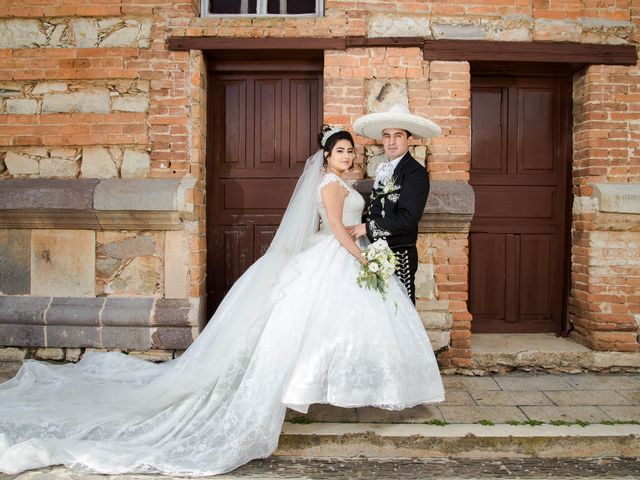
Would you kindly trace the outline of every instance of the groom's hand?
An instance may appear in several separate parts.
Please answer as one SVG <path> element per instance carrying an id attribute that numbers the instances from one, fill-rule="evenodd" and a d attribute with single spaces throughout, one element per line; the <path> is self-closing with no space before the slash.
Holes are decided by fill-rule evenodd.
<path id="1" fill-rule="evenodd" d="M 365 235 L 366 235 L 366 227 L 364 223 L 355 225 L 348 226 L 346 227 L 349 234 L 352 238 L 357 239 Z"/>

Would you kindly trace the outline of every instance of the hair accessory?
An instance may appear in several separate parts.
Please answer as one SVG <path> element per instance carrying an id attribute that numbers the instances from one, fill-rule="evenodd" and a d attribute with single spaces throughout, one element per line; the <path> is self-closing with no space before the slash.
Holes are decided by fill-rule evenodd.
<path id="1" fill-rule="evenodd" d="M 333 126 L 323 134 L 321 142 L 322 147 L 324 148 L 326 144 L 326 141 L 333 135 L 339 132 L 344 131 L 344 128 L 340 126 Z"/>

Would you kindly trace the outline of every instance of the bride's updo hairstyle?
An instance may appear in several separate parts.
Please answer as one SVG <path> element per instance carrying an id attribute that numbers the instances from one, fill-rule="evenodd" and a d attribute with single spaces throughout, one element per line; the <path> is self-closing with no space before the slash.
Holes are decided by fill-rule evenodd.
<path id="1" fill-rule="evenodd" d="M 325 124 L 323 125 L 319 134 L 318 135 L 318 144 L 323 151 L 324 161 L 324 167 L 327 167 L 327 159 L 337 142 L 344 139 L 350 142 L 353 147 L 355 147 L 354 141 L 352 136 L 347 130 L 337 130 L 333 126 Z M 333 130 L 336 130 L 334 134 L 329 133 Z"/>

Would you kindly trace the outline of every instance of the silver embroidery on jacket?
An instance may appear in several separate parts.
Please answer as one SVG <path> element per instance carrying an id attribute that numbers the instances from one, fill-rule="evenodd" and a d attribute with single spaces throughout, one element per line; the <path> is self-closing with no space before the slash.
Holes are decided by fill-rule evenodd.
<path id="1" fill-rule="evenodd" d="M 369 219 L 368 223 L 372 236 L 377 239 L 378 238 L 383 238 L 392 234 L 390 231 L 384 230 L 378 227 L 374 220 L 370 219 Z"/>

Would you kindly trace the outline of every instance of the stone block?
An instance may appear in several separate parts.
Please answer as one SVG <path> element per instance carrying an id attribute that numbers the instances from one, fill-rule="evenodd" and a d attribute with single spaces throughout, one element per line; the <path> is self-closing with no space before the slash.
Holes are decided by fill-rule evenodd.
<path id="1" fill-rule="evenodd" d="M 432 350 L 436 351 L 449 346 L 450 342 L 450 331 L 427 331 L 430 342 Z"/>
<path id="2" fill-rule="evenodd" d="M 165 298 L 187 298 L 189 294 L 189 268 L 190 254 L 188 242 L 188 236 L 182 231 L 167 231 L 165 239 L 164 266 L 165 272 Z"/>
<path id="3" fill-rule="evenodd" d="M 608 416 L 615 420 L 624 421 L 638 421 L 640 418 L 640 405 L 629 405 L 627 406 L 606 406 L 600 407 Z"/>
<path id="4" fill-rule="evenodd" d="M 27 352 L 27 348 L 5 347 L 0 347 L 0 364 L 4 364 L 14 362 L 21 362 L 25 359 Z"/>
<path id="5" fill-rule="evenodd" d="M 471 391 L 476 390 L 486 391 L 484 390 L 495 391 L 500 390 L 500 387 L 492 377 L 475 377 L 453 376 L 443 376 L 442 380 L 446 390 L 453 389 L 462 389 Z"/>
<path id="6" fill-rule="evenodd" d="M 0 48 L 5 49 L 35 48 L 47 45 L 47 37 L 41 28 L 41 23 L 39 20 L 25 19 L 4 19 L 0 21 Z"/>
<path id="7" fill-rule="evenodd" d="M 40 325 L 44 324 L 44 313 L 50 302 L 51 298 L 41 297 L 5 296 L 0 296 L 0 324 L 9 324 Z"/>
<path id="8" fill-rule="evenodd" d="M 147 96 L 139 95 L 123 95 L 113 99 L 112 104 L 113 111 L 132 112 L 146 112 L 149 106 L 149 99 Z"/>
<path id="9" fill-rule="evenodd" d="M 442 39 L 480 40 L 484 40 L 486 35 L 482 26 L 473 24 L 448 24 L 436 23 L 432 25 L 433 38 L 437 40 Z"/>
<path id="10" fill-rule="evenodd" d="M 544 392 L 546 396 L 552 400 L 557 406 L 587 405 L 627 405 L 631 403 L 618 392 L 612 390 L 592 391 L 588 391 L 588 395 L 584 395 L 578 394 L 574 391 L 548 391 Z"/>
<path id="11" fill-rule="evenodd" d="M 484 420 L 489 419 L 496 423 L 505 423 L 508 421 L 526 421 L 527 418 L 518 407 L 512 406 L 471 406 L 439 406 L 438 408 L 447 422 L 452 423 L 461 423 L 468 424 Z M 526 409 L 532 407 L 522 407 Z M 542 408 L 550 408 L 548 407 L 539 407 Z"/>
<path id="12" fill-rule="evenodd" d="M 429 25 L 429 20 L 425 17 L 414 17 L 394 15 L 381 14 L 371 16 L 368 22 L 368 37 L 431 37 L 431 32 Z"/>
<path id="13" fill-rule="evenodd" d="M 83 149 L 81 167 L 81 171 L 82 177 L 89 178 L 110 178 L 118 176 L 117 167 L 108 148 L 101 147 L 87 147 Z"/>
<path id="14" fill-rule="evenodd" d="M 416 296 L 422 299 L 435 299 L 437 294 L 434 274 L 433 265 L 429 263 L 419 263 L 415 278 L 415 286 Z"/>
<path id="15" fill-rule="evenodd" d="M 52 298 L 50 306 L 46 314 L 46 321 L 47 325 L 58 325 L 99 326 L 99 322 L 100 312 L 105 302 L 105 298 L 62 297 L 64 298 Z"/>
<path id="16" fill-rule="evenodd" d="M 72 348 L 93 347 L 100 346 L 100 331 L 101 327 L 96 326 L 92 327 L 91 326 L 63 325 L 54 325 L 52 326 L 46 326 L 46 343 L 48 347 Z"/>
<path id="17" fill-rule="evenodd" d="M 367 96 L 366 103 L 366 111 L 370 113 L 386 111 L 391 106 L 396 103 L 402 103 L 406 105 L 408 103 L 407 84 L 406 79 L 387 79 L 383 80 L 374 79 L 366 81 L 365 91 Z"/>
<path id="18" fill-rule="evenodd" d="M 75 40 L 74 44 L 76 48 L 92 48 L 98 45 L 98 31 L 97 20 L 90 18 L 77 18 L 70 21 L 70 27 L 73 33 Z"/>
<path id="19" fill-rule="evenodd" d="M 640 184 L 597 184 L 593 186 L 594 197 L 598 200 L 598 210 L 602 212 L 621 213 L 640 213 Z"/>
<path id="20" fill-rule="evenodd" d="M 422 423 L 433 420 L 443 420 L 443 416 L 436 406 L 428 405 L 419 405 L 414 407 L 405 409 L 398 411 L 392 411 L 371 407 L 357 408 L 358 417 L 358 422 L 369 423 Z"/>
<path id="21" fill-rule="evenodd" d="M 78 362 L 80 359 L 82 355 L 82 349 L 78 348 L 67 348 L 65 352 L 65 360 L 69 362 Z"/>
<path id="22" fill-rule="evenodd" d="M 156 294 L 161 289 L 162 281 L 162 267 L 161 260 L 157 257 L 145 256 L 147 257 L 137 257 L 127 264 L 117 276 L 105 285 L 104 293 L 120 295 L 123 294 L 149 296 Z"/>
<path id="23" fill-rule="evenodd" d="M 147 327 L 125 327 L 121 326 L 115 327 L 109 327 L 105 326 L 102 330 L 102 347 L 111 348 L 143 350 L 148 350 L 151 346 L 151 330 Z"/>
<path id="24" fill-rule="evenodd" d="M 616 390 L 620 391 L 627 390 L 636 390 L 640 389 L 640 379 L 634 378 L 630 376 L 622 375 L 600 375 L 587 374 L 578 376 L 563 376 L 570 386 L 579 390 Z"/>
<path id="25" fill-rule="evenodd" d="M 154 362 L 162 362 L 166 361 L 171 360 L 173 355 L 171 351 L 150 349 L 143 351 L 133 351 L 128 352 L 129 355 L 143 360 Z"/>
<path id="26" fill-rule="evenodd" d="M 180 184 L 180 180 L 170 179 L 148 179 L 140 180 L 126 179 L 120 180 L 113 179 L 100 181 L 95 190 L 94 205 L 95 210 L 137 210 L 160 211 L 173 211 L 177 209 L 177 192 Z"/>
<path id="27" fill-rule="evenodd" d="M 104 243 L 100 250 L 102 252 L 106 255 L 118 259 L 125 259 L 143 256 L 150 256 L 154 254 L 155 248 L 155 238 L 150 236 L 142 236 L 113 241 L 108 243 Z"/>
<path id="28" fill-rule="evenodd" d="M 534 405 L 553 405 L 553 403 L 543 392 L 537 391 L 483 391 L 481 392 L 475 391 L 470 393 L 473 398 L 478 405 L 496 405 L 511 406 Z"/>
<path id="29" fill-rule="evenodd" d="M 6 102 L 6 112 L 10 114 L 36 114 L 38 107 L 38 102 L 34 99 L 8 99 Z"/>
<path id="30" fill-rule="evenodd" d="M 545 422 L 551 422 L 556 420 L 567 421 L 573 421 L 600 422 L 604 420 L 612 420 L 602 409 L 611 407 L 583 406 L 546 406 L 521 406 L 520 408 L 526 415 L 530 419 Z"/>
<path id="31" fill-rule="evenodd" d="M 152 334 L 152 347 L 158 349 L 165 349 L 169 350 L 178 349 L 186 349 L 194 341 L 191 327 L 182 328 L 172 327 L 158 327 Z"/>
<path id="32" fill-rule="evenodd" d="M 107 34 L 99 44 L 100 47 L 120 47 L 135 46 L 143 48 L 148 47 L 150 43 L 151 25 L 151 19 L 127 19 L 123 22 L 119 19 L 107 19 L 112 22 L 106 22 L 102 19 L 99 23 L 99 28 Z"/>
<path id="33" fill-rule="evenodd" d="M 45 344 L 45 329 L 44 325 L 35 325 L 7 324 L 1 321 L 0 322 L 0 345 L 7 346 L 23 347 L 36 346 L 41 346 Z"/>
<path id="34" fill-rule="evenodd" d="M 15 230 L 0 230 L 0 294 L 7 295 L 25 295 L 30 293 L 30 268 L 31 230 Z"/>
<path id="35" fill-rule="evenodd" d="M 526 376 L 496 376 L 495 380 L 502 390 L 515 390 L 519 391 L 526 390 L 573 390 L 572 386 L 567 381 L 565 378 L 549 374 L 540 374 L 542 375 Z"/>
<path id="36" fill-rule="evenodd" d="M 39 165 L 37 160 L 25 155 L 20 155 L 10 151 L 6 153 L 4 160 L 5 165 L 8 170 L 10 175 L 31 175 L 38 174 L 39 169 Z"/>
<path id="37" fill-rule="evenodd" d="M 37 348 L 34 355 L 36 359 L 41 360 L 63 360 L 65 355 L 64 356 L 64 351 L 60 348 Z"/>
<path id="38" fill-rule="evenodd" d="M 5 209 L 51 209 L 74 210 L 91 210 L 93 206 L 93 193 L 98 180 L 32 179 L 5 179 L 0 182 L 0 210 Z"/>
<path id="39" fill-rule="evenodd" d="M 152 324 L 159 326 L 175 326 L 179 327 L 186 326 L 191 326 L 189 319 L 190 304 L 189 300 L 183 299 L 159 299 L 156 301 Z"/>
<path id="40" fill-rule="evenodd" d="M 121 168 L 121 178 L 144 178 L 148 176 L 150 169 L 150 159 L 149 155 L 146 151 L 126 149 L 128 150 L 125 150 Z"/>
<path id="41" fill-rule="evenodd" d="M 33 95 L 42 95 L 47 93 L 56 92 L 64 92 L 68 90 L 68 85 L 63 82 L 38 82 L 32 90 L 31 93 Z"/>
<path id="42" fill-rule="evenodd" d="M 430 184 L 430 191 L 427 203 L 425 209 L 425 213 L 469 214 L 473 215 L 475 211 L 475 196 L 472 187 L 465 182 L 445 181 L 432 181 Z"/>
<path id="43" fill-rule="evenodd" d="M 95 232 L 84 230 L 33 230 L 31 244 L 31 295 L 54 296 L 95 297 Z"/>
<path id="44" fill-rule="evenodd" d="M 72 112 L 89 113 L 109 113 L 110 109 L 110 97 L 108 89 L 92 89 L 75 92 L 65 93 L 50 93 L 44 94 L 42 101 L 42 113 L 68 113 Z"/>
<path id="45" fill-rule="evenodd" d="M 76 178 L 80 170 L 77 162 L 72 159 L 68 159 L 52 157 L 53 158 L 44 158 L 39 161 L 39 172 L 41 177 L 67 177 Z"/>
<path id="46" fill-rule="evenodd" d="M 128 327 L 141 326 L 147 326 L 147 331 L 151 321 L 151 313 L 153 306 L 154 298 L 120 298 L 108 297 L 102 313 L 101 322 L 103 326 L 124 326 Z"/>

